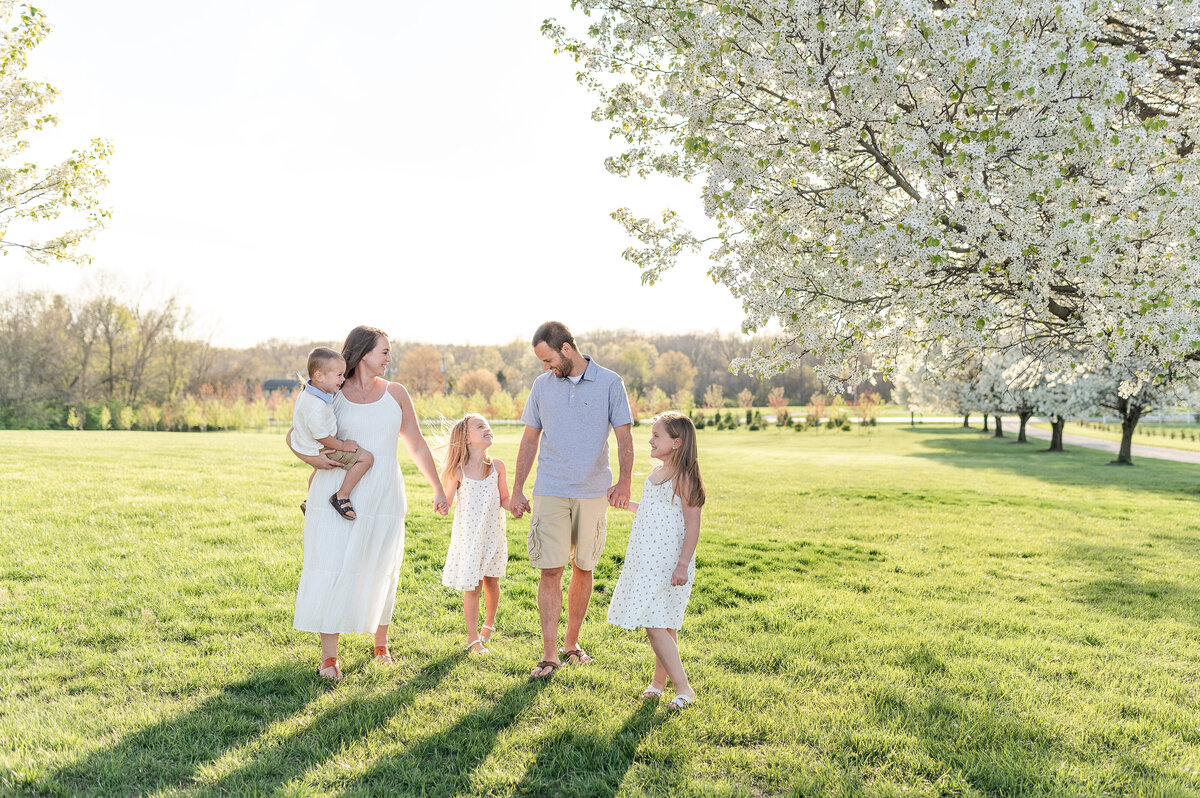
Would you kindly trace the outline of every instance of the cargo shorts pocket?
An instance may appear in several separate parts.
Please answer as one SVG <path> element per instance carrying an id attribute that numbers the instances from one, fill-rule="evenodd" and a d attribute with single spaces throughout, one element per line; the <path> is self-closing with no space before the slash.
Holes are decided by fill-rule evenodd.
<path id="1" fill-rule="evenodd" d="M 593 562 L 598 563 L 603 553 L 606 542 L 606 516 L 602 515 L 597 522 L 592 555 Z"/>
<path id="2" fill-rule="evenodd" d="M 541 548 L 541 541 L 538 532 L 539 519 L 535 514 L 530 521 L 530 530 L 527 541 L 527 550 L 528 556 L 531 562 L 535 562 L 539 559 Z"/>

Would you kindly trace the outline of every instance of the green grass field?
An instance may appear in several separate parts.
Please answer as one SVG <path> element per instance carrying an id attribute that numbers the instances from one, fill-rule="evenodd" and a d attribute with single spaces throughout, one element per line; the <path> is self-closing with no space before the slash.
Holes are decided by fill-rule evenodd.
<path id="1" fill-rule="evenodd" d="M 307 473 L 273 434 L 0 432 L 0 453 L 6 461 L 0 559 L 0 793 L 20 795 L 781 795 L 1193 795 L 1200 792 L 1200 469 L 1142 458 L 1134 468 L 1110 468 L 1107 453 L 1078 450 L 1055 456 L 946 424 L 840 432 L 702 431 L 700 444 L 708 490 L 696 583 L 680 646 L 701 703 L 680 714 L 637 699 L 653 664 L 645 637 L 604 623 L 632 517 L 610 512 L 610 537 L 582 640 L 597 662 L 563 669 L 547 684 L 525 678 L 539 654 L 534 574 L 524 561 L 526 521 L 509 522 L 510 561 L 491 659 L 463 656 L 460 596 L 439 584 L 450 523 L 426 510 L 429 493 L 407 464 L 412 509 L 392 636 L 393 668 L 372 663 L 368 636 L 343 638 L 345 681 L 336 687 L 315 677 L 317 641 L 290 628 L 301 557 L 302 519 L 297 509 Z M 516 430 L 504 429 L 494 452 L 515 460 Z M 640 474 L 648 472 L 644 427 L 635 430 Z"/>

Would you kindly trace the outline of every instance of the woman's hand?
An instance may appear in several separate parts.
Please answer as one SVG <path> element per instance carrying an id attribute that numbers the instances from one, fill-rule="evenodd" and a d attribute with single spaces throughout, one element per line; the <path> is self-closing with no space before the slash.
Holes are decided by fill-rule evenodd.
<path id="1" fill-rule="evenodd" d="M 446 498 L 445 493 L 441 490 L 436 490 L 432 500 L 432 505 L 435 512 L 442 516 L 447 516 L 449 509 L 449 503 Z"/>
<path id="2" fill-rule="evenodd" d="M 672 572 L 670 584 L 673 586 L 679 586 L 686 585 L 688 580 L 688 566 L 683 564 L 677 565 L 676 569 Z"/>

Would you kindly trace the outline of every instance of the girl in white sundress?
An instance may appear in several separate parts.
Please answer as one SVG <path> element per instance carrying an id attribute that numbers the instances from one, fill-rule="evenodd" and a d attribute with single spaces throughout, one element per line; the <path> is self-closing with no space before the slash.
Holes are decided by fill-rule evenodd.
<path id="1" fill-rule="evenodd" d="M 650 440 L 650 454 L 662 464 L 647 477 L 640 502 L 628 502 L 635 516 L 622 570 L 610 603 L 608 622 L 627 629 L 644 627 L 655 655 L 655 670 L 651 681 L 642 694 L 644 700 L 661 696 L 669 678 L 676 692 L 669 706 L 678 710 L 696 702 L 696 693 L 688 681 L 679 654 L 677 638 L 694 580 L 695 556 L 705 495 L 699 469 L 695 426 L 687 416 L 669 410 L 655 417 Z"/>
<path id="2" fill-rule="evenodd" d="M 468 651 L 474 654 L 489 654 L 486 646 L 495 632 L 495 618 L 500 594 L 499 579 L 505 575 L 507 556 L 506 526 L 504 512 L 510 508 L 510 496 L 503 462 L 486 454 L 495 437 L 488 423 L 481 415 L 471 413 L 457 422 L 451 430 L 441 479 L 449 503 L 459 500 L 453 521 L 451 537 L 442 576 L 442 585 L 462 591 Z M 477 632 L 480 591 L 484 596 L 485 620 L 481 630 Z"/>

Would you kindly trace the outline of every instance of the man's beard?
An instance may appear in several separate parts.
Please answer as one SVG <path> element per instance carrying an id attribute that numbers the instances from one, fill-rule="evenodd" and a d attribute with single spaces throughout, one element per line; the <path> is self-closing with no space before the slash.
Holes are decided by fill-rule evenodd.
<path id="1" fill-rule="evenodd" d="M 560 361 L 552 366 L 552 369 L 558 378 L 566 378 L 570 376 L 570 373 L 573 367 L 572 361 L 567 357 L 560 355 Z"/>

